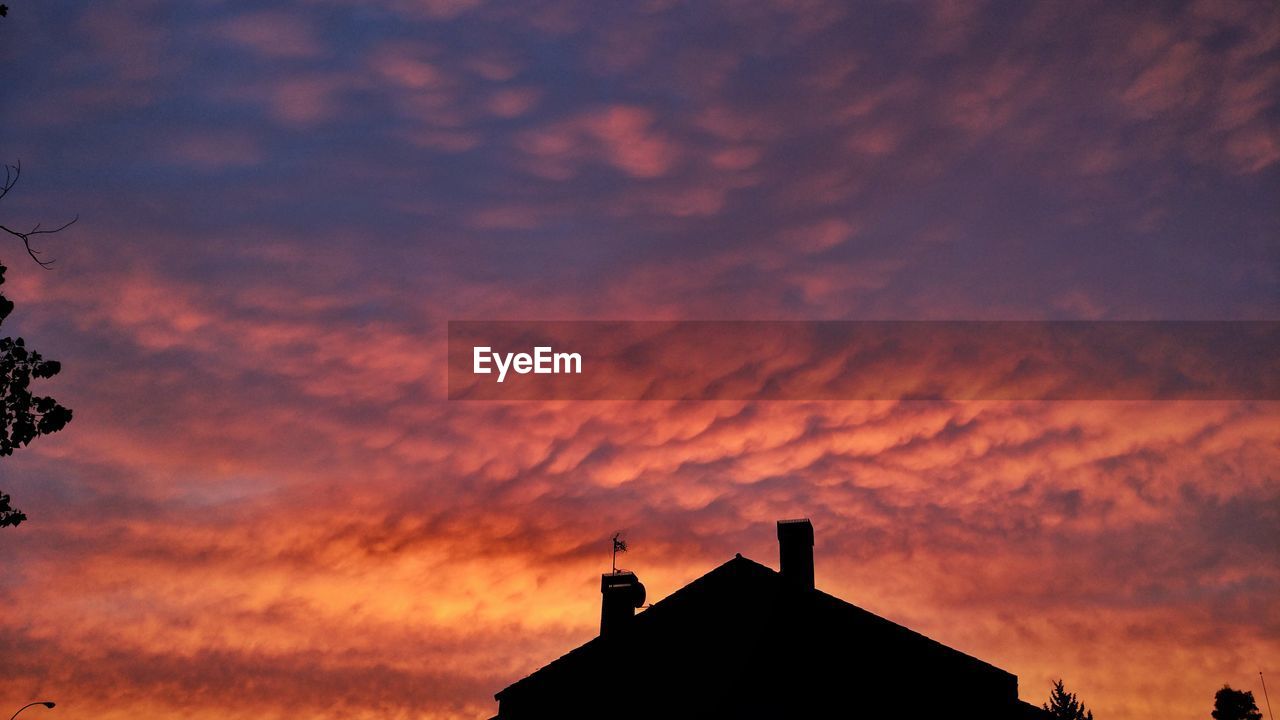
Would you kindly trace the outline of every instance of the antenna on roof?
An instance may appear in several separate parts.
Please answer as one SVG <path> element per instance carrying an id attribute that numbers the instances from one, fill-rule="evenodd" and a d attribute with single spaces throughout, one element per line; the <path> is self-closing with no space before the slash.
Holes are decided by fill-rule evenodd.
<path id="1" fill-rule="evenodd" d="M 1272 713 L 1268 695 L 1262 670 L 1260 668 L 1259 674 L 1264 694 L 1264 698 L 1266 702 L 1269 716 L 1274 720 L 1274 716 Z"/>
<path id="2" fill-rule="evenodd" d="M 621 533 L 619 530 L 612 537 L 612 572 L 616 574 L 618 570 L 616 562 L 616 559 L 619 552 L 627 553 L 628 547 L 625 540 L 620 539 Z"/>

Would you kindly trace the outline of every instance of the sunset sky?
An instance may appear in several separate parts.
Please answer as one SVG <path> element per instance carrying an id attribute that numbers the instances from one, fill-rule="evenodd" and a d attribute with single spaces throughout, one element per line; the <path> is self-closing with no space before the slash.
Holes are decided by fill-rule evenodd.
<path id="1" fill-rule="evenodd" d="M 1259 668 L 1280 700 L 1280 401 L 449 402 L 445 324 L 450 320 L 1280 320 L 1280 4 L 1257 2 L 1026 2 L 303 0 L 294 3 L 13 0 L 0 25 L 0 161 L 23 164 L 21 183 L 0 204 L 0 224 L 79 223 L 36 244 L 56 264 L 45 272 L 9 237 L 0 250 L 14 312 L 2 327 L 65 367 L 38 387 L 75 411 L 70 426 L 0 461 L 0 486 L 30 518 L 0 532 L 0 718 L 30 700 L 56 700 L 23 719 L 490 718 L 494 692 L 595 635 L 610 535 L 622 529 L 633 549 L 623 559 L 657 601 L 738 553 L 776 568 L 775 519 L 813 518 L 818 587 L 1018 675 L 1022 699 L 1039 704 L 1059 677 L 1103 720 L 1206 719 L 1224 682 L 1262 697 Z"/>

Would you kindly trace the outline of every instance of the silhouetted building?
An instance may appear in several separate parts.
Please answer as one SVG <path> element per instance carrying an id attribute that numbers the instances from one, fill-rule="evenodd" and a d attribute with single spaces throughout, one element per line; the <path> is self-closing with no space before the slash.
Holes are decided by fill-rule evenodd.
<path id="1" fill-rule="evenodd" d="M 814 588 L 813 528 L 807 519 L 778 522 L 781 573 L 739 555 L 635 616 L 634 610 L 644 604 L 645 589 L 633 573 L 622 571 L 602 575 L 601 635 L 498 692 L 499 712 L 495 720 L 525 720 L 531 718 L 894 718 L 972 717 L 987 720 L 1044 718 L 1042 711 L 1018 700 L 1016 676 Z"/>

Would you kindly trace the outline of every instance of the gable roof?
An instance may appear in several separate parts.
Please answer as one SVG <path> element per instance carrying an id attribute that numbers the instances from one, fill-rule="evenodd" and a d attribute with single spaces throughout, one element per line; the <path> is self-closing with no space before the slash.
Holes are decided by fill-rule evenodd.
<path id="1" fill-rule="evenodd" d="M 806 642 L 815 641 L 813 629 L 832 638 L 856 638 L 856 646 L 865 654 L 885 663 L 900 663 L 917 668 L 943 666 L 950 672 L 982 677 L 988 682 L 1011 689 L 1016 700 L 1016 676 L 822 591 L 793 587 L 775 570 L 738 555 L 635 616 L 628 627 L 607 637 L 596 637 L 496 693 L 497 701 L 537 691 L 538 686 L 552 686 L 600 675 L 601 669 L 625 656 L 651 662 L 660 653 L 675 654 L 696 651 L 715 659 L 714 649 L 704 647 L 726 639 L 768 634 L 775 644 L 804 636 Z"/>

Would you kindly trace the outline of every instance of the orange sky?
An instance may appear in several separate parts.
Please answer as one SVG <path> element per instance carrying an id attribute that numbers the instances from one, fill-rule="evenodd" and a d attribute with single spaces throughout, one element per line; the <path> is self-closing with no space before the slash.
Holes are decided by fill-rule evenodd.
<path id="1" fill-rule="evenodd" d="M 255 433 L 256 418 L 216 429 L 220 421 L 188 421 L 183 450 L 120 434 L 106 448 L 84 433 L 64 432 L 11 464 L 33 478 L 64 464 L 75 467 L 83 500 L 42 496 L 32 482 L 20 485 L 40 519 L 5 537 L 7 551 L 23 559 L 5 587 L 19 602 L 2 627 L 11 678 L 4 697 L 58 696 L 74 716 L 136 717 L 227 712 L 230 698 L 253 706 L 244 716 L 317 716 L 474 717 L 493 710 L 488 694 L 593 635 L 599 618 L 595 574 L 607 568 L 609 532 L 625 528 L 635 550 L 624 558 L 659 599 L 737 552 L 774 564 L 773 520 L 800 514 L 815 519 L 819 587 L 1019 674 L 1023 697 L 1035 701 L 1059 674 L 1109 717 L 1192 717 L 1223 681 L 1250 688 L 1255 666 L 1276 654 L 1274 479 L 1255 471 L 1278 463 L 1276 403 L 583 403 L 450 406 L 437 402 L 404 410 L 409 421 L 397 438 L 377 426 L 342 430 L 324 417 L 297 416 L 268 433 Z M 120 502 L 120 482 L 94 468 L 114 468 L 128 478 L 129 503 Z M 239 451 L 219 446 L 235 436 Z"/>

